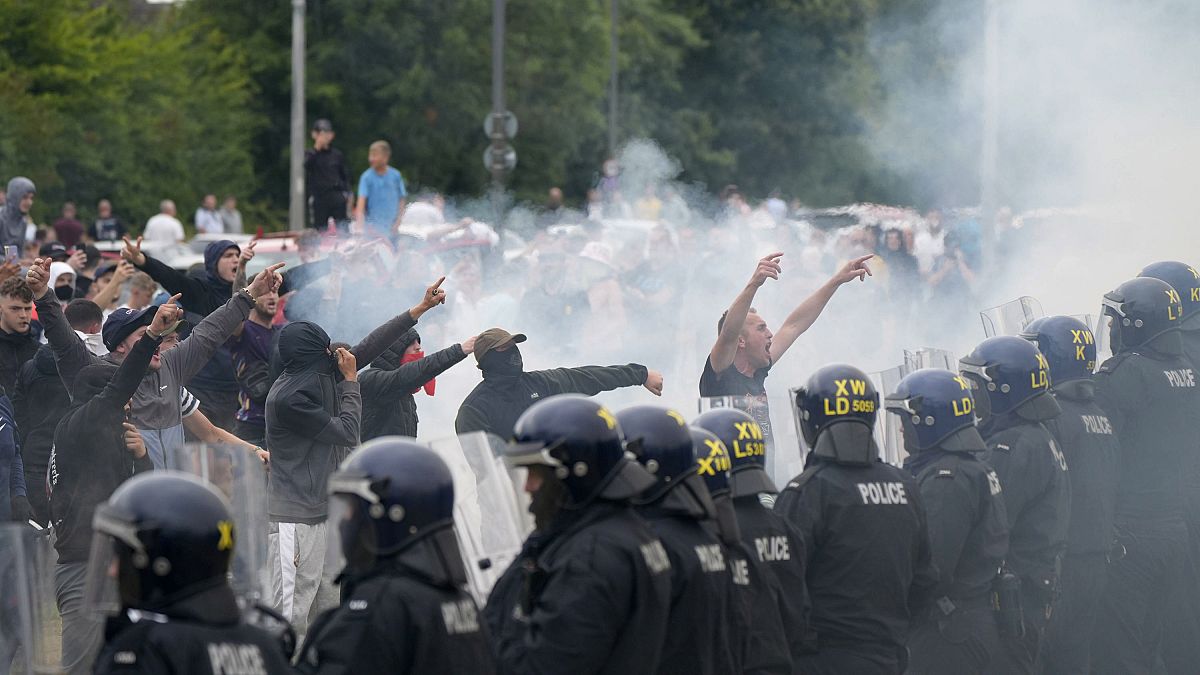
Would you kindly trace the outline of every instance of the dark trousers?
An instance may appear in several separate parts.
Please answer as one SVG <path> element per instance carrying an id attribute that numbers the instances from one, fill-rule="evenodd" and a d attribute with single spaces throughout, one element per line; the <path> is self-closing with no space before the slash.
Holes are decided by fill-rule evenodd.
<path id="1" fill-rule="evenodd" d="M 1045 643 L 1041 651 L 1039 671 L 1047 675 L 1085 675 L 1090 672 L 1090 646 L 1100 598 L 1104 593 L 1108 565 L 1105 553 L 1104 554 L 1068 555 L 1063 559 L 1061 580 L 1061 593 L 1046 630 Z"/>
<path id="2" fill-rule="evenodd" d="M 328 226 L 328 222 L 331 217 L 336 224 L 339 231 L 347 231 L 348 226 L 347 205 L 345 197 L 340 193 L 318 196 L 314 197 L 311 202 L 312 226 L 319 231 L 324 231 Z"/>
<path id="3" fill-rule="evenodd" d="M 879 650 L 840 646 L 821 646 L 816 653 L 804 655 L 793 664 L 793 672 L 808 675 L 842 675 L 850 673 L 857 675 L 899 675 L 905 672 L 899 653 L 895 655 Z"/>
<path id="4" fill-rule="evenodd" d="M 993 609 L 989 607 L 979 607 L 969 610 L 958 610 L 950 615 L 922 621 L 914 626 L 909 641 L 909 660 L 908 675 L 966 675 L 983 673 L 1000 648 L 1000 639 Z"/>
<path id="5" fill-rule="evenodd" d="M 1091 663 L 1093 673 L 1136 674 L 1150 672 L 1162 640 L 1163 620 L 1172 595 L 1180 592 L 1180 579 L 1186 557 L 1186 529 L 1181 525 L 1177 528 L 1158 528 L 1152 532 L 1135 530 L 1120 539 L 1126 550 L 1124 557 L 1113 561 L 1108 568 L 1106 588 L 1101 598 L 1091 645 Z"/>
<path id="6" fill-rule="evenodd" d="M 216 426 L 232 433 L 235 426 L 237 412 L 240 407 L 237 391 L 222 391 L 201 389 L 189 386 L 189 391 L 200 401 L 200 411 Z"/>
<path id="7" fill-rule="evenodd" d="M 1187 517 L 1188 541 L 1187 555 L 1182 567 L 1183 573 L 1177 588 L 1170 596 L 1164 623 L 1162 654 L 1163 663 L 1169 675 L 1179 675 L 1197 672 L 1200 667 L 1200 522 L 1193 510 Z"/>
<path id="8" fill-rule="evenodd" d="M 44 527 L 51 521 L 51 511 L 48 497 L 46 491 L 47 467 L 37 467 L 26 465 L 24 469 L 27 497 L 31 507 L 35 521 Z"/>
<path id="9" fill-rule="evenodd" d="M 1021 638 L 1000 634 L 1000 647 L 985 672 L 999 675 L 1028 674 L 1034 673 L 1050 612 L 1047 595 L 1039 590 L 1031 589 L 1028 581 L 1023 579 L 1021 598 L 1024 627 L 1024 633 Z"/>

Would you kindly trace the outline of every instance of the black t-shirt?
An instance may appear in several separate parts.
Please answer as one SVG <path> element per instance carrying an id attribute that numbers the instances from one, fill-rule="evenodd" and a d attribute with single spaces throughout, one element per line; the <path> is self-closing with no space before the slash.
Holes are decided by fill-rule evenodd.
<path id="1" fill-rule="evenodd" d="M 706 358 L 699 386 L 701 397 L 736 396 L 746 396 L 765 397 L 765 379 L 769 373 L 770 366 L 756 370 L 752 377 L 748 377 L 741 372 L 732 364 L 724 370 L 718 373 L 713 369 L 710 358 Z"/>

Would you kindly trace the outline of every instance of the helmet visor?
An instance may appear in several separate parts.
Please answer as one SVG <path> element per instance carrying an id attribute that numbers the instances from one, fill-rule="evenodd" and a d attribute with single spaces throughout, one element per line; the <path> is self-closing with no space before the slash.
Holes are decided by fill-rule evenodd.
<path id="1" fill-rule="evenodd" d="M 335 492 L 329 499 L 326 526 L 325 570 L 332 576 L 346 572 L 352 573 L 369 570 L 375 563 L 375 548 L 372 544 L 373 528 L 365 511 L 372 507 L 383 508 L 376 504 L 368 505 L 356 495 Z"/>
<path id="2" fill-rule="evenodd" d="M 136 604 L 137 597 L 122 597 L 123 595 L 136 596 L 136 577 L 132 569 L 128 569 L 137 557 L 145 565 L 145 553 L 140 546 L 130 547 L 123 536 L 114 535 L 108 526 L 103 531 L 98 522 L 104 517 L 99 510 L 95 518 L 97 525 L 93 535 L 84 588 L 84 606 L 87 614 L 96 620 L 115 615 L 121 610 L 122 599 L 132 605 Z M 129 527 L 122 523 L 112 523 L 118 527 Z M 122 549 L 129 551 L 129 555 L 122 556 Z"/>

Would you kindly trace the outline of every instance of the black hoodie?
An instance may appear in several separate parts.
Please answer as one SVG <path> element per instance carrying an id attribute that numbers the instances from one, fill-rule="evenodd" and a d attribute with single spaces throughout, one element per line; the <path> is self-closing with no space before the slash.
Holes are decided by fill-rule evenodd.
<path id="1" fill-rule="evenodd" d="M 456 344 L 411 363 L 402 363 L 403 355 L 408 346 L 418 339 L 415 330 L 411 330 L 371 364 L 370 368 L 359 374 L 363 400 L 362 437 L 363 442 L 382 436 L 393 435 L 416 437 L 418 429 L 417 402 L 412 392 L 467 357 L 460 345 Z"/>
<path id="2" fill-rule="evenodd" d="M 20 433 L 22 453 L 26 470 L 40 470 L 43 474 L 48 462 L 56 426 L 70 408 L 70 398 L 60 377 L 52 349 L 45 344 L 37 352 L 34 358 L 22 366 L 13 398 L 17 425 Z M 31 489 L 41 489 L 40 486 L 30 486 Z"/>
<path id="3" fill-rule="evenodd" d="M 17 379 L 23 365 L 32 359 L 39 349 L 42 332 L 41 323 L 33 322 L 25 333 L 10 333 L 0 330 L 0 386 L 11 395 L 15 390 Z"/>

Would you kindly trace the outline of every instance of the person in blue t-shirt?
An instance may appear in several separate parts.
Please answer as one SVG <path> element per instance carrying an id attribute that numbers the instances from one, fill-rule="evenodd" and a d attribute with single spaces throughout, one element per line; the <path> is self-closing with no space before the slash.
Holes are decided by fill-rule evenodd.
<path id="1" fill-rule="evenodd" d="M 354 215 L 359 228 L 363 232 L 390 236 L 395 230 L 403 214 L 406 204 L 406 192 L 404 180 L 398 170 L 388 165 L 391 153 L 390 145 L 385 141 L 376 141 L 370 145 L 368 156 L 370 167 L 361 174 L 358 187 L 358 196 Z"/>

